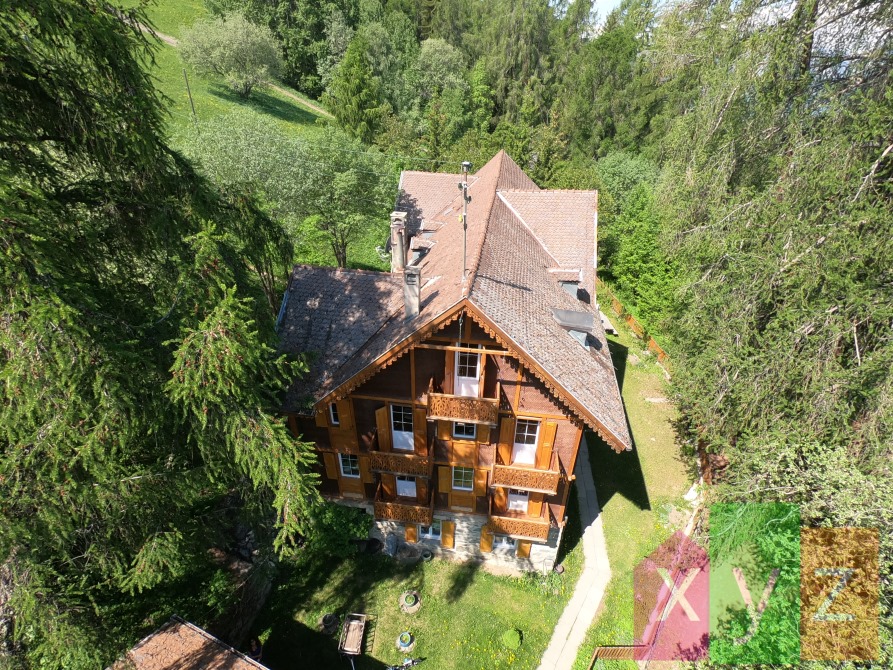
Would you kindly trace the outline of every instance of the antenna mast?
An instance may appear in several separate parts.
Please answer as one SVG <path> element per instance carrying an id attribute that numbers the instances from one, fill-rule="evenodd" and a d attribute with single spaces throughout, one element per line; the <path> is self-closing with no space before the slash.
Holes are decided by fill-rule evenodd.
<path id="1" fill-rule="evenodd" d="M 467 219 L 467 206 L 471 199 L 468 195 L 468 173 L 473 164 L 469 161 L 463 161 L 462 164 L 463 181 L 458 184 L 459 189 L 463 191 L 463 212 L 462 216 L 463 230 L 463 264 L 462 283 L 464 288 L 467 277 L 467 230 L 468 226 Z"/>

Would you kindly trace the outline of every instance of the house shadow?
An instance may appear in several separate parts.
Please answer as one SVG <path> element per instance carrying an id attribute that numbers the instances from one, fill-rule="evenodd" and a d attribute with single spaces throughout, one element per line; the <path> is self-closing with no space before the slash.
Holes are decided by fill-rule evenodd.
<path id="1" fill-rule="evenodd" d="M 447 602 L 452 604 L 458 601 L 473 582 L 480 568 L 480 563 L 477 561 L 469 561 L 462 564 L 457 571 L 453 574 L 445 596 Z"/>
<path id="2" fill-rule="evenodd" d="M 607 340 L 608 347 L 612 360 L 619 389 L 622 391 L 627 363 L 628 351 L 627 347 L 611 339 Z"/>
<path id="3" fill-rule="evenodd" d="M 631 450 L 617 453 L 595 433 L 587 432 L 586 436 L 590 462 L 598 464 L 593 473 L 599 503 L 602 510 L 617 493 L 637 506 L 641 510 L 651 510 L 651 504 L 637 449 L 634 443 Z"/>
<path id="4" fill-rule="evenodd" d="M 376 602 L 369 598 L 377 583 L 385 581 L 397 582 L 403 590 L 417 589 L 424 596 L 424 571 L 420 564 L 402 563 L 383 555 L 358 554 L 344 559 L 320 554 L 316 556 L 306 556 L 293 563 L 285 563 L 266 607 L 256 621 L 252 635 L 265 638 L 263 664 L 273 670 L 290 670 L 294 668 L 334 669 L 351 668 L 350 659 L 338 651 L 339 636 L 346 616 L 352 612 L 369 616 L 364 634 L 363 653 L 352 658 L 355 670 L 383 670 L 387 665 L 375 659 L 385 642 L 376 639 L 377 621 L 394 613 L 398 602 Z M 334 614 L 338 619 L 338 627 L 331 635 L 326 632 L 322 619 L 325 614 Z"/>

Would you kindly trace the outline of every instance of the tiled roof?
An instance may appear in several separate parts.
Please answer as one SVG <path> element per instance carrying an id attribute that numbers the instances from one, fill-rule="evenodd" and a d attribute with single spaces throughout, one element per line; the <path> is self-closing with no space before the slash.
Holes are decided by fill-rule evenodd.
<path id="1" fill-rule="evenodd" d="M 541 191 L 503 150 L 470 178 L 466 259 L 467 279 L 463 282 L 463 231 L 460 217 L 462 198 L 456 184 L 462 176 L 408 172 L 403 174 L 398 209 L 411 212 L 406 228 L 431 230 L 432 249 L 418 261 L 422 279 L 420 314 L 409 322 L 403 318 L 401 281 L 387 273 L 352 273 L 328 269 L 296 267 L 282 329 L 284 350 L 320 352 L 318 362 L 304 380 L 299 380 L 288 394 L 286 411 L 297 411 L 308 406 L 300 398 L 311 397 L 317 402 L 337 391 L 341 396 L 348 381 L 354 387 L 376 361 L 446 315 L 465 300 L 497 329 L 497 333 L 544 371 L 544 381 L 568 406 L 616 447 L 630 447 L 624 411 L 600 319 L 594 318 L 589 351 L 554 320 L 552 309 L 595 312 L 594 306 L 571 297 L 558 283 L 566 275 L 583 273 L 584 287 L 593 290 L 594 225 L 597 197 L 594 191 Z M 321 301 L 310 303 L 305 296 L 332 296 L 347 291 L 352 295 L 330 300 L 320 315 Z M 334 328 L 342 335 L 336 342 L 314 331 Z M 369 304 L 372 283 L 380 297 L 378 306 Z M 345 308 L 353 314 L 352 319 L 338 313 Z M 336 352 L 326 352 L 327 342 L 336 346 Z"/>
<path id="2" fill-rule="evenodd" d="M 266 670 L 264 666 L 233 649 L 205 631 L 180 619 L 175 617 L 158 630 L 144 639 L 129 651 L 125 658 L 111 666 L 114 670 Z"/>

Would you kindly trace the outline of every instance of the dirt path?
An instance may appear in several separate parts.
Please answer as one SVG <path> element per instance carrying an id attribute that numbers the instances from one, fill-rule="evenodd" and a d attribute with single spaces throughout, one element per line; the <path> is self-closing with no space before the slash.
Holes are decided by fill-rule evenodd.
<path id="1" fill-rule="evenodd" d="M 283 95 L 293 100 L 299 104 L 311 110 L 317 114 L 333 120 L 335 118 L 331 113 L 319 106 L 299 96 L 276 84 L 270 83 L 269 87 Z M 173 36 L 167 35 L 151 29 L 141 24 L 140 28 L 143 32 L 151 34 L 163 42 L 173 47 L 179 47 L 179 40 Z"/>

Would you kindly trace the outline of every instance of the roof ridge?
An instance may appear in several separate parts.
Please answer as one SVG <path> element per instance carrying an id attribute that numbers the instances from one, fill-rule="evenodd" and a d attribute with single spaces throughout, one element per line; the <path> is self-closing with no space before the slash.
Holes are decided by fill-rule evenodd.
<path id="1" fill-rule="evenodd" d="M 293 265 L 292 273 L 297 269 L 308 269 L 325 271 L 331 274 L 347 274 L 370 275 L 386 277 L 395 277 L 391 272 L 382 270 L 374 270 L 347 268 L 340 268 L 328 266 L 317 266 L 309 264 L 302 264 L 298 263 Z"/>
<path id="2" fill-rule="evenodd" d="M 463 275 L 462 294 L 463 298 L 468 298 L 471 294 L 471 289 L 474 284 L 489 226 L 490 219 L 497 196 L 497 188 L 503 165 L 504 156 L 508 156 L 503 148 L 497 154 L 487 165 L 491 162 L 498 161 L 496 165 L 496 181 L 484 218 L 483 227 L 480 242 L 473 251 L 473 260 L 468 269 L 468 280 L 466 283 L 464 274 L 465 268 L 463 268 Z"/>
<path id="3" fill-rule="evenodd" d="M 540 189 L 536 190 L 530 189 L 497 189 L 501 192 L 506 193 L 544 194 L 567 193 L 588 193 L 597 194 L 599 189 Z"/>
<path id="4" fill-rule="evenodd" d="M 509 209 L 512 213 L 521 223 L 532 236 L 536 240 L 558 268 L 561 268 L 561 264 L 548 248 L 545 243 L 533 230 L 509 201 L 503 197 L 502 193 L 497 192 L 497 195 L 500 199 Z"/>

